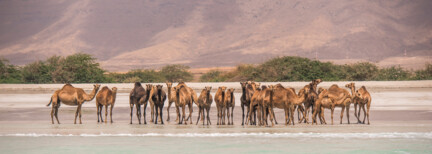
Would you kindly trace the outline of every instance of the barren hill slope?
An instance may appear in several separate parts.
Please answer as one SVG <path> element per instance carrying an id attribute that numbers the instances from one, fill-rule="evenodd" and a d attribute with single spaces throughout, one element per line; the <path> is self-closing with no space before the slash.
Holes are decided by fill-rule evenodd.
<path id="1" fill-rule="evenodd" d="M 44 59 L 53 55 L 67 55 L 78 52 L 90 53 L 98 58 L 105 69 L 115 71 L 139 68 L 158 67 L 165 64 L 178 63 L 196 67 L 231 66 L 241 63 L 252 63 L 259 62 L 275 56 L 286 55 L 294 55 L 312 58 L 317 54 L 319 59 L 343 59 L 350 58 L 374 61 L 403 56 L 406 50 L 408 56 L 432 56 L 432 1 L 424 0 L 413 1 L 403 0 L 390 1 L 384 0 L 338 1 L 276 0 L 272 1 L 250 0 L 145 0 L 141 1 L 129 0 L 122 1 L 104 0 L 79 0 L 75 1 L 41 0 L 24 0 L 22 1 L 0 1 L 0 55 L 11 60 L 15 64 L 24 64 L 39 59 Z"/>

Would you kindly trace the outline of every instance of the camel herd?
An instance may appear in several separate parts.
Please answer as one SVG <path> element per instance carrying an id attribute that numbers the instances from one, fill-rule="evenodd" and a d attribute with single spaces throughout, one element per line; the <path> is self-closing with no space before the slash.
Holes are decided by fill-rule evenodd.
<path id="1" fill-rule="evenodd" d="M 349 116 L 350 104 L 354 105 L 354 114 L 358 122 L 364 124 L 367 116 L 367 124 L 370 124 L 369 119 L 369 114 L 371 102 L 371 96 L 364 86 L 356 91 L 354 82 L 345 85 L 351 92 L 335 84 L 326 89 L 321 87 L 317 89 L 317 85 L 323 81 L 321 79 L 317 79 L 306 85 L 296 93 L 295 88 L 286 88 L 280 84 L 265 86 L 253 81 L 241 82 L 242 94 L 240 99 L 242 111 L 242 125 L 249 125 L 269 126 L 268 117 L 270 117 L 271 127 L 278 123 L 274 112 L 274 108 L 283 109 L 285 114 L 285 125 L 294 124 L 294 114 L 297 110 L 298 120 L 299 123 L 307 123 L 318 124 L 317 115 L 321 124 L 327 124 L 324 117 L 324 109 L 329 109 L 331 112 L 332 125 L 333 121 L 334 108 L 341 107 L 340 122 L 341 124 L 346 109 L 347 120 L 349 125 Z M 211 125 L 209 113 L 214 99 L 217 112 L 217 125 L 234 125 L 233 115 L 235 104 L 234 88 L 229 88 L 222 86 L 217 88 L 214 98 L 210 92 L 212 87 L 207 86 L 203 89 L 198 97 L 195 91 L 182 82 L 173 87 L 173 83 L 167 82 L 167 93 L 163 89 L 163 85 L 158 85 L 146 84 L 145 89 L 140 82 L 136 82 L 129 95 L 130 109 L 130 124 L 132 124 L 133 112 L 135 106 L 138 123 L 141 124 L 141 115 L 143 115 L 143 123 L 147 125 L 146 116 L 147 103 L 150 103 L 151 118 L 149 122 L 159 123 L 164 124 L 163 117 L 163 108 L 165 102 L 168 98 L 167 121 L 170 121 L 170 107 L 174 103 L 176 111 L 176 123 L 181 124 L 192 123 L 193 103 L 198 107 L 198 117 L 196 123 L 197 124 L 201 121 L 203 125 L 206 123 Z M 81 125 L 81 107 L 84 102 L 93 100 L 96 96 L 96 102 L 98 122 L 104 122 L 102 115 L 103 106 L 105 106 L 105 123 L 107 122 L 108 108 L 110 105 L 110 119 L 112 124 L 112 113 L 116 98 L 117 89 L 115 86 L 111 89 L 105 86 L 99 91 L 100 85 L 95 83 L 94 88 L 90 94 L 85 93 L 83 89 L 74 87 L 70 84 L 65 84 L 62 89 L 55 91 L 47 107 L 52 104 L 51 118 L 54 125 L 54 116 L 59 124 L 58 116 L 58 109 L 61 103 L 69 105 L 77 106 L 75 117 L 75 125 L 78 116 Z M 359 120 L 362 108 L 364 115 L 363 120 Z M 186 118 L 186 106 L 188 107 L 189 112 Z M 312 121 L 308 118 L 311 113 Z M 357 113 L 357 106 L 359 109 Z"/>

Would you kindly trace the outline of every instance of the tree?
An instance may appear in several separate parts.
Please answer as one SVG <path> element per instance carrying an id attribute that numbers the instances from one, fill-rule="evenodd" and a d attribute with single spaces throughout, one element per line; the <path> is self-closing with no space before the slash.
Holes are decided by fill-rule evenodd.
<path id="1" fill-rule="evenodd" d="M 13 65 L 9 64 L 9 61 L 5 59 L 1 58 L 0 59 L 0 83 L 21 83 L 22 81 L 22 79 L 21 72 L 18 70 L 19 68 Z"/>
<path id="2" fill-rule="evenodd" d="M 160 72 L 164 76 L 166 80 L 171 82 L 190 81 L 194 78 L 193 77 L 192 74 L 187 70 L 191 67 L 183 65 L 176 64 L 174 65 L 167 65 L 162 68 Z"/>

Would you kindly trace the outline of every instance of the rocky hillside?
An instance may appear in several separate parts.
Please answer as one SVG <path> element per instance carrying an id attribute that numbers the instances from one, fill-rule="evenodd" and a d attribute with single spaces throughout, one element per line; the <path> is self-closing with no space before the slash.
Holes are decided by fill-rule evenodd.
<path id="1" fill-rule="evenodd" d="M 202 67 L 233 66 L 237 64 L 261 62 L 272 57 L 284 55 L 294 55 L 313 58 L 337 60 L 350 59 L 366 60 L 375 62 L 386 60 L 385 64 L 390 63 L 387 59 L 416 56 L 431 61 L 427 56 L 432 56 L 432 1 L 426 0 L 361 0 L 357 1 L 291 0 L 274 0 L 270 1 L 252 0 L 127 0 L 120 1 L 110 0 L 8 0 L 0 2 L 0 56 L 5 57 L 15 64 L 23 64 L 55 55 L 67 55 L 78 52 L 90 53 L 98 58 L 104 68 L 113 71 L 121 71 L 137 68 L 155 68 L 167 64 L 185 64 L 195 68 Z"/>

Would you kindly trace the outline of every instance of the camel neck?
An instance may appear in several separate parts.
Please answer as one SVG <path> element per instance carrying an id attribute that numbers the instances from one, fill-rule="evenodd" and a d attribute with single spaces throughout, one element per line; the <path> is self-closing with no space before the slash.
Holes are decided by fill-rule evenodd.
<path id="1" fill-rule="evenodd" d="M 113 91 L 112 94 L 112 102 L 114 103 L 116 99 L 116 95 L 117 91 Z"/>
<path id="2" fill-rule="evenodd" d="M 94 99 L 96 94 L 98 90 L 96 87 L 95 87 L 89 95 L 88 93 L 88 98 L 85 100 L 90 101 Z"/>
<path id="3" fill-rule="evenodd" d="M 159 89 L 157 90 L 158 100 L 160 103 L 162 101 L 161 96 L 162 98 L 162 91 L 163 90 Z"/>
<path id="4" fill-rule="evenodd" d="M 206 92 L 206 103 L 208 104 L 210 101 L 210 91 Z"/>
<path id="5" fill-rule="evenodd" d="M 171 95 L 172 97 L 172 92 L 171 91 L 172 87 L 167 87 L 168 91 L 168 98 L 170 102 L 173 101 L 175 100 L 172 100 Z"/>

